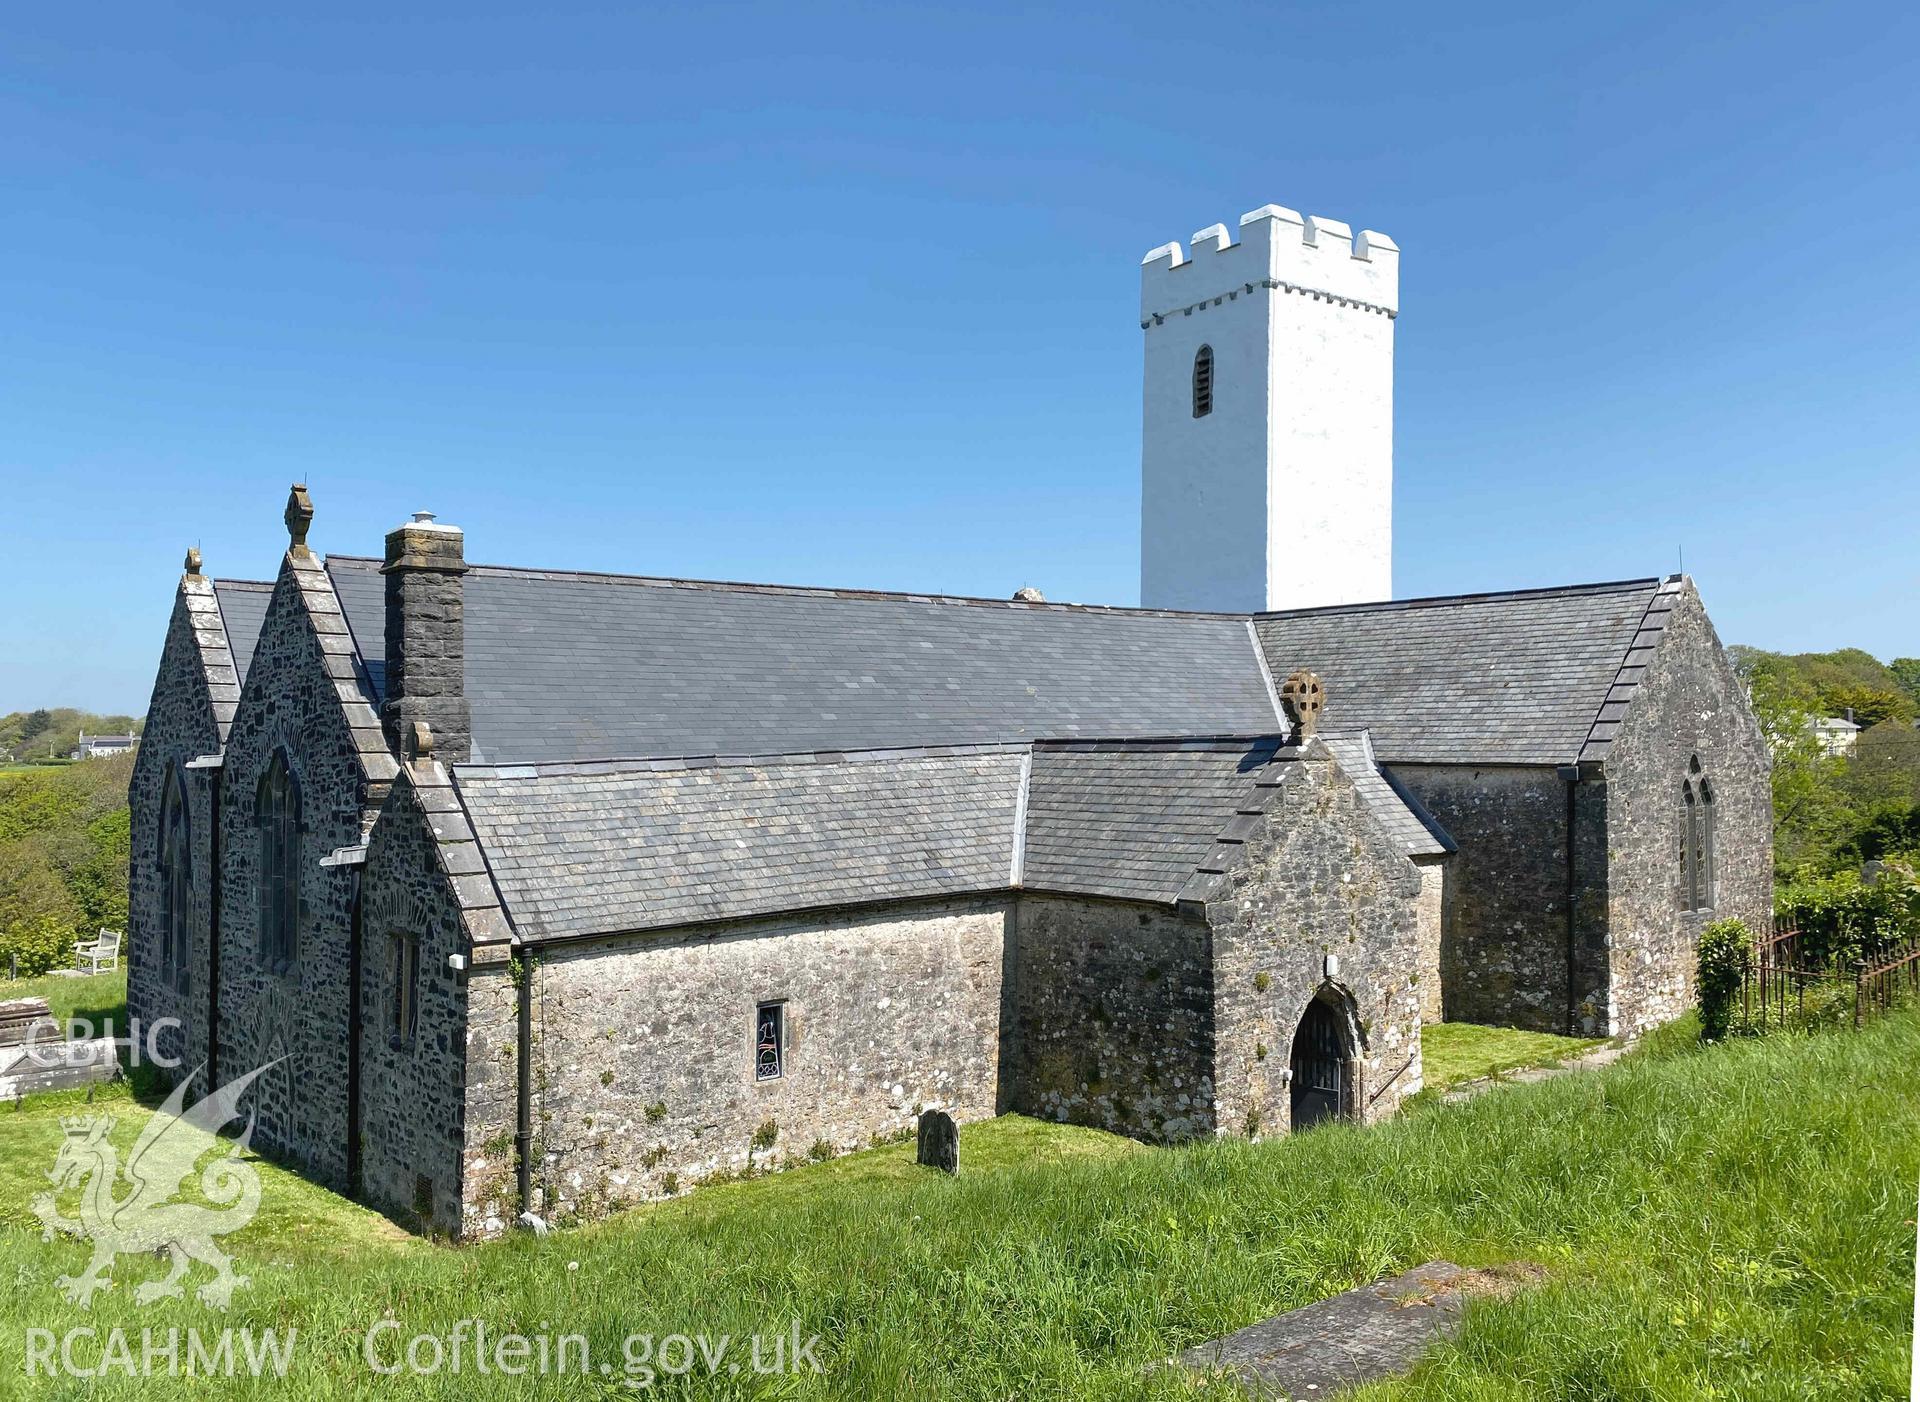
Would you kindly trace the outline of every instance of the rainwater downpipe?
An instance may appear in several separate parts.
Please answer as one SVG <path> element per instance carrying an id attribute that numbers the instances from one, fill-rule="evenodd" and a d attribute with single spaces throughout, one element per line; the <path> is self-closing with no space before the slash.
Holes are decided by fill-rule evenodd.
<path id="1" fill-rule="evenodd" d="M 518 968 L 516 983 L 517 1042 L 515 1143 L 516 1149 L 516 1186 L 521 1214 L 533 1212 L 531 1163 L 532 1147 L 531 1073 L 533 945 L 518 945 L 515 952 Z"/>

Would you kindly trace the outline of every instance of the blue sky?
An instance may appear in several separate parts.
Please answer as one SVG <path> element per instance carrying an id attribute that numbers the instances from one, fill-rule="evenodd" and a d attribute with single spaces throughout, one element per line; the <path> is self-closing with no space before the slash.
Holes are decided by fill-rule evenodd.
<path id="1" fill-rule="evenodd" d="M 13 15 L 0 57 L 0 705 L 143 710 L 184 547 L 199 542 L 214 574 L 271 577 L 288 482 L 312 484 L 317 548 L 371 555 L 385 529 L 422 507 L 467 528 L 469 558 L 502 563 L 1001 595 L 1029 583 L 1057 599 L 1130 604 L 1137 597 L 1140 255 L 1151 246 L 1271 201 L 1386 231 L 1404 248 L 1397 342 L 1396 592 L 1428 594 L 1658 574 L 1686 557 L 1728 642 L 1919 654 L 1920 165 L 1920 20 L 1909 7 L 1233 5 L 1190 7 L 460 5 L 388 7 L 43 6 Z"/>

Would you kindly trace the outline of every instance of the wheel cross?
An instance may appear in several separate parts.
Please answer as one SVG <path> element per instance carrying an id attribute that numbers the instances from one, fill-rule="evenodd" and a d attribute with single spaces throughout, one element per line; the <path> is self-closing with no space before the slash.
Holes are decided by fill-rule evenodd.
<path id="1" fill-rule="evenodd" d="M 1310 737 L 1315 731 L 1326 697 L 1325 689 L 1319 677 L 1313 671 L 1302 669 L 1291 674 L 1283 684 L 1280 695 L 1288 717 L 1294 728 L 1294 740 L 1298 742 Z"/>

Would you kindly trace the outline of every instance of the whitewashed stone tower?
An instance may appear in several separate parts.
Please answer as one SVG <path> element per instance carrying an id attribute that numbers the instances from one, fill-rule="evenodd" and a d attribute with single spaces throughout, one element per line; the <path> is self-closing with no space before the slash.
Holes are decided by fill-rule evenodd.
<path id="1" fill-rule="evenodd" d="M 1190 258 L 1177 242 L 1154 249 L 1143 259 L 1141 312 L 1145 339 L 1141 595 L 1147 607 L 1243 612 L 1382 600 L 1391 595 L 1392 377 L 1399 249 L 1383 235 L 1270 204 L 1241 217 L 1237 238 L 1221 223 L 1194 234 Z"/>

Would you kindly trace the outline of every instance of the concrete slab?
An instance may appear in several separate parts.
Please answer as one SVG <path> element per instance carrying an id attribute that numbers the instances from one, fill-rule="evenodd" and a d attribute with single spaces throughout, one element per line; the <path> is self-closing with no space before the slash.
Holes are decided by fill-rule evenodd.
<path id="1" fill-rule="evenodd" d="M 1408 1372 L 1435 1340 L 1455 1332 L 1468 1296 L 1504 1288 L 1496 1276 L 1437 1260 L 1398 1275 L 1286 1313 L 1181 1353 L 1174 1362 L 1201 1373 L 1229 1370 L 1261 1396 L 1291 1399 L 1330 1398 L 1341 1388 Z"/>

